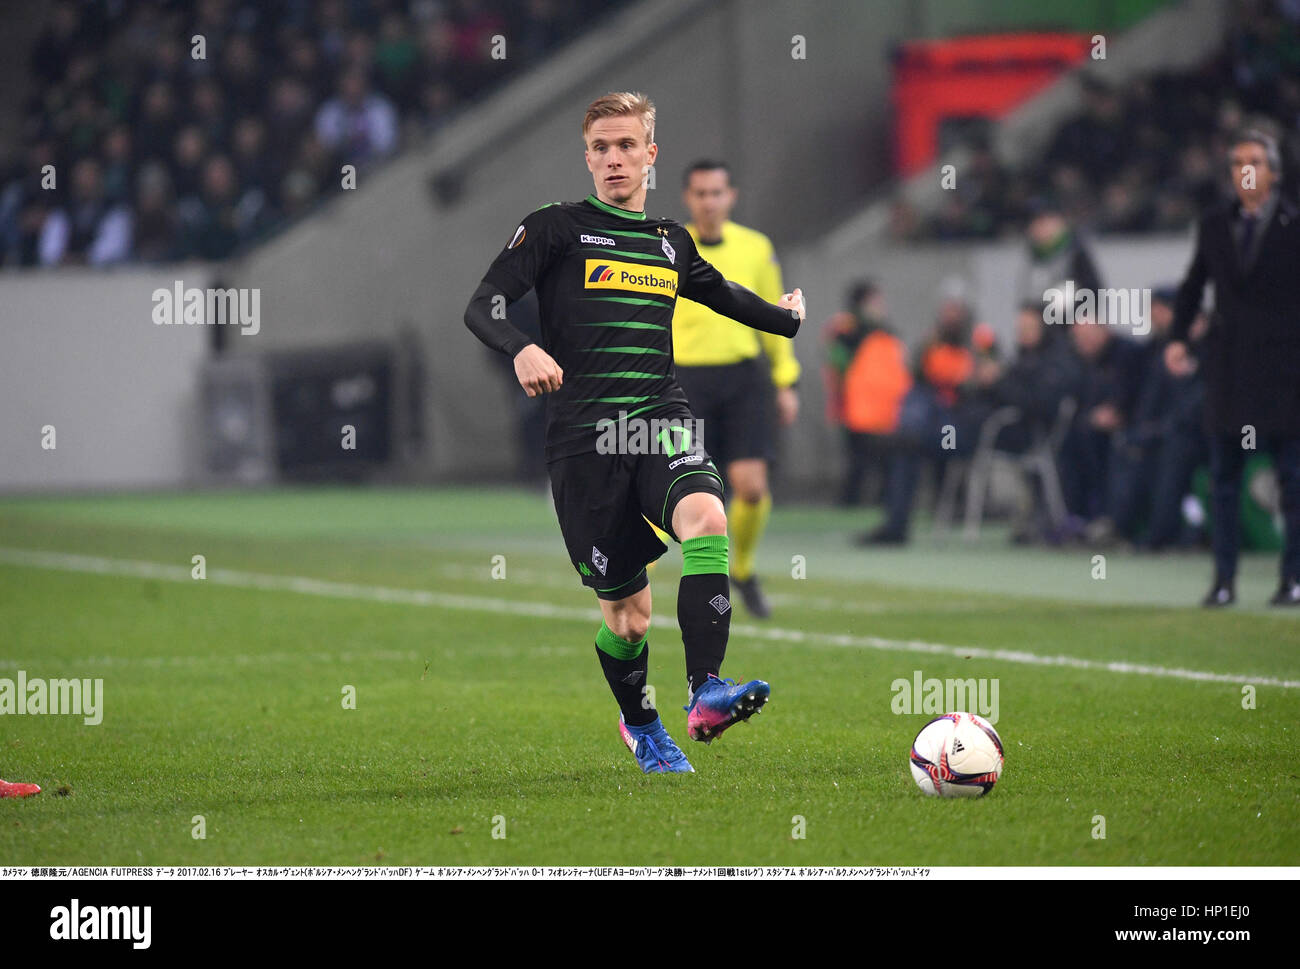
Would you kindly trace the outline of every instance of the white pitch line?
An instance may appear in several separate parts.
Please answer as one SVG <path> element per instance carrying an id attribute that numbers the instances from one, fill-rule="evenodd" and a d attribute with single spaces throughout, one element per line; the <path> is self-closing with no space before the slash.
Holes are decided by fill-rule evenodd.
<path id="1" fill-rule="evenodd" d="M 1300 688 L 1300 681 L 1248 674 L 1229 674 L 1120 661 L 1105 662 L 1063 655 L 1047 656 L 1026 651 L 950 645 L 916 640 L 893 640 L 879 637 L 813 632 L 777 627 L 735 624 L 731 631 L 747 638 L 805 645 L 918 653 L 965 658 L 975 658 L 1022 664 L 1219 683 L 1250 684 L 1291 689 Z M 284 591 L 317 596 L 572 621 L 600 621 L 599 609 L 558 606 L 546 603 L 348 583 L 297 576 L 285 576 L 224 569 L 208 569 L 206 581 L 221 585 L 267 591 Z M 194 582 L 189 566 L 24 549 L 0 547 L 0 563 L 27 567 L 178 582 Z M 676 621 L 668 617 L 655 620 L 656 628 L 677 629 Z"/>

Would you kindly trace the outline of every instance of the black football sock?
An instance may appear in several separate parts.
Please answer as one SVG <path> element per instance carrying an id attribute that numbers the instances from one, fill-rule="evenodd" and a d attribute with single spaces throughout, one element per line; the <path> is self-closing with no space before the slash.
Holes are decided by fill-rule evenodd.
<path id="1" fill-rule="evenodd" d="M 712 675 L 717 676 L 725 656 L 731 616 L 728 570 L 728 538 L 724 535 L 706 535 L 682 541 L 683 565 L 677 603 L 678 620 L 684 644 L 689 687 L 692 694 Z"/>
<path id="2" fill-rule="evenodd" d="M 603 622 L 596 638 L 596 649 L 604 674 L 623 715 L 624 722 L 630 726 L 643 726 L 653 722 L 659 715 L 644 690 L 648 673 L 648 639 L 633 643 L 615 635 Z"/>

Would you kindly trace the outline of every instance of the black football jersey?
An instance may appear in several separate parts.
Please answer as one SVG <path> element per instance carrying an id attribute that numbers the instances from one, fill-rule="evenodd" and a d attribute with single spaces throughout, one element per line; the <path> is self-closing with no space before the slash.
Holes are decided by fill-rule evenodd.
<path id="1" fill-rule="evenodd" d="M 699 255 L 692 237 L 680 223 L 619 209 L 590 196 L 580 202 L 550 203 L 525 217 L 483 278 L 513 301 L 535 287 L 538 294 L 543 347 L 564 371 L 562 388 L 547 396 L 547 460 L 595 450 L 603 421 L 633 417 L 654 418 L 659 411 L 687 400 L 675 378 L 671 325 L 678 295 L 709 305 L 729 285 L 719 272 Z M 790 326 L 790 311 L 764 303 L 767 327 Z"/>

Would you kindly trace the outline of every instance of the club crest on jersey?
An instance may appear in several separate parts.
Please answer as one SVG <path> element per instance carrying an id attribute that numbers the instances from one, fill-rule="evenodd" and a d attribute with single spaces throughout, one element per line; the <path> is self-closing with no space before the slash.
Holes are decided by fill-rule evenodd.
<path id="1" fill-rule="evenodd" d="M 507 249 L 513 249 L 523 243 L 526 235 L 526 228 L 521 224 L 517 229 L 510 243 L 508 244 Z"/>
<path id="2" fill-rule="evenodd" d="M 609 289 L 649 293 L 662 296 L 675 296 L 678 288 L 678 274 L 677 270 L 624 262 L 595 259 L 586 259 L 585 264 L 585 289 Z"/>
<path id="3" fill-rule="evenodd" d="M 607 572 L 608 558 L 593 545 L 591 561 L 594 566 L 600 573 L 603 577 Z"/>
<path id="4" fill-rule="evenodd" d="M 675 250 L 669 242 L 666 235 L 662 239 L 662 249 L 669 259 L 671 263 L 675 263 Z"/>

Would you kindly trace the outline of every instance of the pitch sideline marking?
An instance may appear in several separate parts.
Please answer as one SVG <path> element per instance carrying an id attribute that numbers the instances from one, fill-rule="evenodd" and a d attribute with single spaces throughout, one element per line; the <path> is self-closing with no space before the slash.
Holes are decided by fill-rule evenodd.
<path id="1" fill-rule="evenodd" d="M 1118 661 L 1104 662 L 1062 655 L 1045 656 L 1027 651 L 958 646 L 914 640 L 893 640 L 880 637 L 823 633 L 739 624 L 731 628 L 745 637 L 780 642 L 985 659 L 1029 665 L 1062 667 L 1081 670 L 1152 676 L 1204 682 L 1263 685 L 1289 689 L 1300 688 L 1300 680 L 1287 680 L 1253 675 L 1220 673 Z M 206 581 L 227 586 L 268 591 L 287 591 L 301 594 L 468 611 L 476 611 L 565 620 L 597 621 L 602 617 L 598 609 L 557 606 L 544 603 L 348 583 L 297 576 L 284 576 L 225 569 L 208 569 Z M 186 582 L 194 581 L 188 566 L 13 548 L 0 547 L 0 563 L 53 570 Z M 655 622 L 661 628 L 678 628 L 674 619 L 669 616 Z"/>

